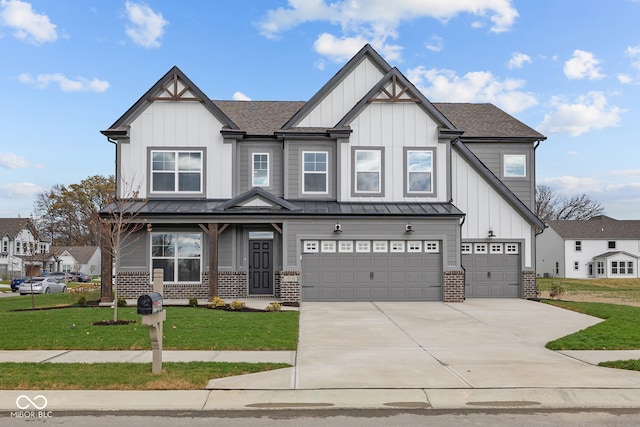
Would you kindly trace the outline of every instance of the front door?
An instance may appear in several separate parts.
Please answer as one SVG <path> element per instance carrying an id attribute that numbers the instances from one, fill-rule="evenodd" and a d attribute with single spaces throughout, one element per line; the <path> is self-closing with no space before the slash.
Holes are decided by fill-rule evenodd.
<path id="1" fill-rule="evenodd" d="M 273 295 L 273 240 L 250 240 L 249 260 L 249 295 Z"/>

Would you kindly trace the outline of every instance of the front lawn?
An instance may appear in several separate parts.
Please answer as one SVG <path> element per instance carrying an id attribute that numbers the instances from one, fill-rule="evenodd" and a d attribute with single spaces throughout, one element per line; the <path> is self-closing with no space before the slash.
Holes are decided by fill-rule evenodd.
<path id="1" fill-rule="evenodd" d="M 136 313 L 135 307 L 121 307 L 118 311 L 118 320 L 131 320 L 135 322 L 124 325 L 97 326 L 92 323 L 113 319 L 113 308 L 92 307 L 51 308 L 75 303 L 79 296 L 70 294 L 35 295 L 36 308 L 50 308 L 48 309 L 30 310 L 32 304 L 31 296 L 0 298 L 0 350 L 66 349 L 71 350 L 138 350 L 151 348 L 148 328 L 140 323 L 141 316 Z M 235 312 L 189 307 L 166 307 L 167 319 L 164 323 L 163 348 L 167 350 L 295 350 L 297 346 L 299 313 L 295 311 L 267 312 Z"/>

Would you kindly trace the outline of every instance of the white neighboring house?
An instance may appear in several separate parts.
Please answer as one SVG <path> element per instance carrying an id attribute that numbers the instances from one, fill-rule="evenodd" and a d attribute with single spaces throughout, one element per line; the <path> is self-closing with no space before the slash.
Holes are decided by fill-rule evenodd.
<path id="1" fill-rule="evenodd" d="M 638 261 L 640 257 L 640 220 L 619 220 L 603 215 L 587 221 L 572 220 L 558 221 L 549 221 L 547 229 L 541 234 L 537 236 L 537 275 L 541 277 L 590 278 L 639 278 Z"/>
<path id="2" fill-rule="evenodd" d="M 99 247 L 95 246 L 52 246 L 51 253 L 55 255 L 58 265 L 58 271 L 65 272 L 80 272 L 92 276 L 100 274 L 101 262 L 101 251 Z"/>
<path id="3" fill-rule="evenodd" d="M 50 242 L 39 240 L 37 232 L 30 218 L 0 218 L 0 277 L 13 278 L 30 274 L 38 275 L 40 271 L 26 271 L 31 270 L 29 266 L 40 268 L 41 266 L 36 260 L 38 254 L 45 253 L 49 251 Z"/>

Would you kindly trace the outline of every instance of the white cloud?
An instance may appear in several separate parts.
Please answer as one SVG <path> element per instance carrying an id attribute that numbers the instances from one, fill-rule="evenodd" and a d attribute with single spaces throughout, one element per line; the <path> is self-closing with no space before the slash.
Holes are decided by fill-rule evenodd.
<path id="1" fill-rule="evenodd" d="M 14 35 L 17 38 L 38 45 L 47 42 L 54 42 L 58 37 L 55 24 L 52 24 L 47 15 L 35 13 L 30 3 L 17 0 L 0 0 L 0 21 L 2 25 L 9 27 L 15 30 Z"/>
<path id="2" fill-rule="evenodd" d="M 599 66 L 600 62 L 592 53 L 580 50 L 575 50 L 572 58 L 565 62 L 564 69 L 565 76 L 570 79 L 582 79 L 586 78 L 592 80 L 603 78 L 605 76 L 600 72 L 600 68 Z"/>
<path id="3" fill-rule="evenodd" d="M 572 156 L 577 156 L 579 155 L 578 151 L 572 150 L 567 152 L 567 155 Z"/>
<path id="4" fill-rule="evenodd" d="M 235 92 L 234 93 L 232 99 L 238 101 L 251 101 L 251 98 L 249 97 L 243 93 L 238 91 L 237 91 Z"/>
<path id="5" fill-rule="evenodd" d="M 39 74 L 36 78 L 27 73 L 19 75 L 19 81 L 26 84 L 32 84 L 37 88 L 42 89 L 47 88 L 50 83 L 56 83 L 63 92 L 77 92 L 81 91 L 86 92 L 96 92 L 100 93 L 106 91 L 109 86 L 109 82 L 96 79 L 95 77 L 91 80 L 81 77 L 79 77 L 74 80 L 68 78 L 60 73 L 46 74 Z"/>
<path id="6" fill-rule="evenodd" d="M 392 62 L 400 59 L 401 47 L 388 43 L 387 39 L 398 39 L 397 27 L 403 22 L 425 18 L 432 18 L 445 22 L 460 14 L 466 13 L 488 19 L 492 22 L 491 31 L 496 32 L 508 31 L 518 16 L 518 12 L 511 4 L 511 0 L 473 0 L 440 2 L 411 0 L 395 0 L 391 6 L 387 0 L 370 0 L 366 1 L 340 0 L 328 3 L 324 0 L 287 0 L 289 5 L 268 11 L 265 17 L 258 25 L 262 34 L 269 38 L 278 38 L 281 33 L 308 22 L 324 21 L 341 26 L 342 36 L 323 34 L 318 37 L 315 44 L 319 53 L 333 59 L 344 58 L 346 45 L 351 45 L 357 42 L 360 48 L 367 42 L 372 44 L 386 58 Z M 437 43 L 427 48 L 437 48 Z"/>
<path id="7" fill-rule="evenodd" d="M 22 156 L 17 155 L 13 153 L 4 152 L 0 152 L 0 167 L 11 169 L 25 169 L 30 167 L 30 164 L 28 160 Z"/>
<path id="8" fill-rule="evenodd" d="M 11 198 L 16 197 L 32 197 L 44 191 L 44 188 L 35 184 L 31 183 L 10 183 L 8 184 L 0 184 L 0 197 L 7 197 Z"/>
<path id="9" fill-rule="evenodd" d="M 531 57 L 525 54 L 518 52 L 514 52 L 511 58 L 508 63 L 508 68 L 511 69 L 518 69 L 522 68 L 525 63 L 532 63 L 532 61 Z"/>
<path id="10" fill-rule="evenodd" d="M 439 36 L 435 35 L 430 38 L 430 41 L 425 44 L 425 47 L 429 50 L 433 52 L 438 52 L 442 51 L 443 47 L 443 38 Z"/>
<path id="11" fill-rule="evenodd" d="M 510 79 L 500 80 L 490 72 L 470 72 L 460 77 L 454 71 L 448 70 L 430 69 L 421 66 L 408 70 L 407 77 L 433 102 L 490 102 L 510 113 L 516 113 L 539 103 L 534 95 L 521 90 L 526 83 L 522 80 Z"/>
<path id="12" fill-rule="evenodd" d="M 127 1 L 125 5 L 127 10 L 127 17 L 130 21 L 126 29 L 126 34 L 132 39 L 134 43 L 146 48 L 155 48 L 160 47 L 160 39 L 164 33 L 164 27 L 170 23 L 163 18 L 161 13 L 156 12 L 147 5 L 133 2 Z"/>
<path id="13" fill-rule="evenodd" d="M 541 132 L 550 134 L 565 133 L 575 137 L 587 132 L 595 130 L 619 126 L 621 119 L 621 115 L 625 110 L 615 106 L 608 106 L 606 96 L 601 92 L 591 92 L 586 95 L 580 97 L 573 102 L 571 102 L 561 97 L 553 97 L 552 104 L 556 110 L 544 116 L 543 122 L 537 127 Z"/>
<path id="14" fill-rule="evenodd" d="M 617 77 L 619 82 L 622 84 L 628 84 L 632 82 L 633 81 L 632 77 L 626 74 L 619 74 Z"/>

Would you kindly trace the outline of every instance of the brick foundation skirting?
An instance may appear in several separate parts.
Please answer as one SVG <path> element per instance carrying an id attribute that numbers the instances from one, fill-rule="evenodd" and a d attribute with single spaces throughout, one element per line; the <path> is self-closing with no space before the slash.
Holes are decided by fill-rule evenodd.
<path id="1" fill-rule="evenodd" d="M 443 286 L 443 302 L 463 302 L 465 298 L 465 285 L 464 280 L 465 276 L 464 271 L 458 270 L 454 270 L 450 271 L 444 271 Z"/>
<path id="2" fill-rule="evenodd" d="M 535 271 L 522 271 L 522 298 L 527 299 L 537 298 L 538 296 Z"/>

